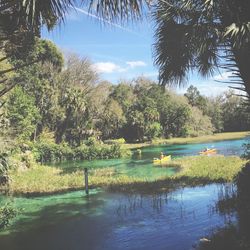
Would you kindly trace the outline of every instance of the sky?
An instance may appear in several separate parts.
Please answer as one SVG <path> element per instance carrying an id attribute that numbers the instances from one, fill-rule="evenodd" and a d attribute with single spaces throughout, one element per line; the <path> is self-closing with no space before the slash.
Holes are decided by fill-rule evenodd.
<path id="1" fill-rule="evenodd" d="M 48 32 L 45 28 L 42 32 L 42 37 L 52 41 L 65 53 L 75 53 L 82 57 L 87 57 L 93 62 L 93 68 L 99 72 L 102 79 L 116 84 L 121 80 L 130 80 L 140 76 L 148 77 L 153 80 L 157 80 L 158 74 L 157 67 L 154 65 L 152 53 L 154 40 L 153 36 L 154 30 L 152 20 L 145 20 L 122 25 L 102 20 L 98 17 L 92 14 L 88 14 L 87 10 L 83 8 L 78 8 L 68 13 L 65 23 Z M 185 93 L 188 86 L 192 85 L 196 86 L 203 95 L 210 96 L 218 95 L 228 89 L 227 84 L 215 82 L 215 80 L 223 81 L 228 79 L 230 74 L 225 72 L 221 72 L 206 80 L 194 73 L 190 75 L 188 84 L 184 87 L 174 89 L 179 93 Z"/>

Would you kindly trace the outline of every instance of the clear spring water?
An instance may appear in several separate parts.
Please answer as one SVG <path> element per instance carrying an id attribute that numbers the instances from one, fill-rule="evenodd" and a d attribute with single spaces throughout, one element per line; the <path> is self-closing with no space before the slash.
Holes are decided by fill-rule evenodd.
<path id="1" fill-rule="evenodd" d="M 53 165 L 62 168 L 65 172 L 69 172 L 86 167 L 90 169 L 93 168 L 105 168 L 110 167 L 115 168 L 118 174 L 125 174 L 131 176 L 140 177 L 144 177 L 150 179 L 154 179 L 174 174 L 177 171 L 176 168 L 163 168 L 159 165 L 153 165 L 153 157 L 159 157 L 161 152 L 167 155 L 171 155 L 173 159 L 184 156 L 200 155 L 198 153 L 206 147 L 210 148 L 213 147 L 218 150 L 218 154 L 227 155 L 239 155 L 243 154 L 243 149 L 242 144 L 246 142 L 246 139 L 241 139 L 239 140 L 230 140 L 215 142 L 211 142 L 199 144 L 172 145 L 170 146 L 165 145 L 157 146 L 152 146 L 146 147 L 141 149 L 141 155 L 138 155 L 135 150 L 131 158 L 132 159 L 117 159 L 103 160 L 83 161 L 79 161 L 58 163 Z"/>
<path id="2" fill-rule="evenodd" d="M 185 188 L 169 193 L 154 195 L 136 195 L 107 193 L 100 190 L 92 190 L 89 197 L 85 196 L 83 191 L 71 192 L 64 194 L 32 198 L 0 196 L 0 205 L 12 199 L 15 206 L 22 210 L 9 229 L 0 232 L 0 249 L 9 250 L 38 250 L 42 249 L 51 250 L 94 250 L 145 249 L 189 250 L 193 248 L 200 238 L 210 233 L 215 227 L 223 227 L 227 222 L 236 220 L 234 213 L 228 217 L 216 212 L 214 208 L 223 190 L 223 185 L 214 184 L 203 187 Z M 77 168 L 88 167 L 116 167 L 118 171 L 133 175 L 142 175 L 155 177 L 174 173 L 174 169 L 169 169 L 152 166 L 152 158 L 158 156 L 161 151 L 169 153 L 175 157 L 186 155 L 196 155 L 202 148 L 214 146 L 218 149 L 220 154 L 231 155 L 239 155 L 243 153 L 242 144 L 244 140 L 227 141 L 202 144 L 195 144 L 172 146 L 159 146 L 143 148 L 141 158 L 135 155 L 130 159 L 106 160 L 59 164 L 66 171 L 72 171 Z"/>
<path id="3" fill-rule="evenodd" d="M 227 217 L 217 213 L 213 209 L 224 186 L 212 184 L 204 187 L 186 188 L 170 193 L 158 195 L 148 195 L 144 196 L 138 195 L 116 194 L 94 191 L 87 198 L 81 191 L 58 195 L 35 198 L 14 198 L 15 205 L 23 209 L 13 225 L 8 230 L 0 234 L 0 249 L 9 250 L 93 250 L 141 249 L 145 250 L 158 249 L 181 250 L 190 249 L 205 235 L 211 232 L 212 228 L 223 226 L 229 221 L 235 220 L 234 215 Z"/>

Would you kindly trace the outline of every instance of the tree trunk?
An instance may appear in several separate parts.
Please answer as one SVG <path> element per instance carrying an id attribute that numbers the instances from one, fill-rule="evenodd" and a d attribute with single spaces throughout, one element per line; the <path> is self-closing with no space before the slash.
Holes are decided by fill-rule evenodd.
<path id="1" fill-rule="evenodd" d="M 245 86 L 245 90 L 250 97 L 250 43 L 246 43 L 248 44 L 245 44 L 239 48 L 235 48 L 233 51 L 233 52 L 235 59 L 236 64 L 239 70 L 240 76 L 241 77 L 243 81 L 243 85 Z"/>

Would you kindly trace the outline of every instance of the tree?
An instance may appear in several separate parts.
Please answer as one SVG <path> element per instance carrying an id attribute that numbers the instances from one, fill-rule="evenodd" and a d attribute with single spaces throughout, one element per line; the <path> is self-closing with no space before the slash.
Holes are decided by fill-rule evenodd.
<path id="1" fill-rule="evenodd" d="M 124 125 L 126 121 L 122 108 L 116 100 L 110 99 L 106 103 L 103 114 L 100 117 L 100 119 L 97 124 L 97 128 L 102 132 L 102 137 L 103 139 L 118 138 L 120 130 Z"/>
<path id="2" fill-rule="evenodd" d="M 190 111 L 191 113 L 190 107 L 185 99 L 179 96 L 172 94 L 174 95 L 171 95 L 168 101 L 166 101 L 164 106 L 162 106 L 160 114 L 160 119 L 163 129 L 164 135 L 167 137 L 174 137 L 185 136 L 186 134 L 186 125 L 190 118 Z"/>
<path id="3" fill-rule="evenodd" d="M 8 60 L 10 58 L 17 55 L 21 58 L 26 58 L 27 54 L 34 45 L 36 37 L 40 37 L 41 29 L 44 25 L 49 31 L 57 24 L 65 21 L 65 17 L 68 12 L 78 6 L 79 1 L 75 0 L 48 0 L 44 1 L 38 0 L 0 0 L 0 48 L 4 53 L 3 57 L 0 58 L 0 61 Z M 145 0 L 131 0 L 117 1 L 119 0 L 108 1 L 98 0 L 97 2 L 89 1 L 82 1 L 90 10 L 94 11 L 105 19 L 120 19 L 122 20 L 130 18 L 139 18 L 143 10 L 143 6 L 147 5 Z M 5 83 L 8 79 L 5 74 L 8 72 L 16 70 L 16 67 L 12 67 L 4 70 L 0 70 L 0 84 Z M 0 90 L 0 97 L 7 93 L 12 88 L 7 86 Z M 25 63 L 18 66 L 18 69 L 31 65 L 33 62 Z"/>
<path id="4" fill-rule="evenodd" d="M 227 132 L 236 131 L 241 131 L 248 130 L 249 128 L 250 123 L 249 108 L 245 100 L 240 97 L 235 95 L 235 94 L 232 90 L 224 93 L 223 97 L 222 108 L 222 118 L 224 126 L 224 131 L 229 131 Z"/>
<path id="5" fill-rule="evenodd" d="M 110 96 L 120 104 L 122 108 L 124 113 L 127 113 L 129 108 L 133 103 L 135 99 L 135 95 L 134 95 L 132 86 L 128 83 L 122 82 L 115 86 L 113 86 L 112 94 L 111 92 Z"/>
<path id="6" fill-rule="evenodd" d="M 214 131 L 214 128 L 211 122 L 211 118 L 205 115 L 204 116 L 201 110 L 200 110 L 196 107 L 192 107 L 191 109 L 191 113 L 190 118 L 187 124 L 187 135 L 192 137 L 199 136 L 203 135 L 210 134 Z"/>
<path id="7" fill-rule="evenodd" d="M 25 58 L 18 54 L 13 55 L 8 59 L 9 63 L 5 62 L 7 64 L 6 69 L 1 68 L 3 73 L 4 71 L 4 75 L 2 78 L 2 82 L 0 79 L 0 97 L 4 95 L 10 91 L 13 87 L 20 83 L 20 75 L 24 75 L 23 73 L 33 70 L 34 72 L 30 76 L 39 74 L 34 70 L 38 62 L 43 63 L 49 62 L 54 67 L 59 71 L 63 68 L 63 58 L 62 54 L 51 41 L 36 38 L 34 42 L 34 46 L 27 52 Z M 25 65 L 30 67 L 22 67 Z M 1 75 L 0 78 L 1 80 Z"/>
<path id="8" fill-rule="evenodd" d="M 202 96 L 197 88 L 192 85 L 187 89 L 187 91 L 184 95 L 186 98 L 187 96 L 188 101 L 191 106 L 194 106 L 198 108 L 203 111 L 204 114 L 206 112 L 207 102 L 206 98 Z"/>
<path id="9" fill-rule="evenodd" d="M 16 0 L 2 0 L 0 3 L 0 48 L 4 55 L 0 60 L 2 61 L 10 59 L 14 57 L 24 60 L 29 54 L 30 50 L 34 51 L 34 46 L 36 42 L 36 37 L 39 37 L 41 28 L 44 24 L 49 30 L 56 24 L 56 22 L 64 19 L 66 13 L 72 5 L 74 1 L 70 0 L 57 1 L 55 0 L 46 1 Z M 6 73 L 25 67 L 34 63 L 35 62 L 29 60 L 29 61 L 4 70 L 0 70 L 0 83 L 5 83 L 8 79 Z M 2 91 L 0 92 L 0 96 L 2 96 L 12 88 L 7 87 Z M 35 61 L 39 59 L 38 57 Z"/>
<path id="10" fill-rule="evenodd" d="M 145 121 L 143 113 L 135 109 L 137 108 L 133 107 L 129 110 L 127 117 L 127 123 L 124 130 L 124 136 L 126 140 L 130 140 L 132 141 L 136 140 L 143 141 L 144 137 L 145 129 Z"/>
<path id="11" fill-rule="evenodd" d="M 215 130 L 215 132 L 220 132 L 224 131 L 223 112 L 222 106 L 223 102 L 223 98 L 220 94 L 219 96 L 213 97 L 208 98 L 207 105 L 206 115 L 210 117 L 211 119 L 211 121 Z"/>
<path id="12" fill-rule="evenodd" d="M 208 76 L 212 74 L 221 67 L 225 67 L 232 71 L 236 72 L 236 76 L 240 77 L 243 82 L 235 82 L 240 84 L 244 84 L 244 90 L 250 95 L 250 72 L 247 65 L 250 65 L 250 34 L 249 30 L 250 16 L 250 6 L 248 0 L 186 0 L 182 1 L 171 0 L 167 1 L 158 1 L 154 13 L 157 28 L 155 34 L 154 56 L 156 65 L 158 65 L 160 81 L 162 85 L 182 85 L 187 81 L 189 72 L 195 69 L 203 76 Z"/>
<path id="13" fill-rule="evenodd" d="M 27 140 L 31 139 L 31 136 L 36 133 L 35 132 L 37 125 L 40 121 L 41 117 L 38 110 L 35 105 L 35 101 L 33 97 L 28 95 L 24 93 L 21 87 L 16 87 L 13 92 L 10 96 L 8 100 L 6 110 L 7 108 L 7 117 L 13 134 L 17 136 L 17 138 Z"/>

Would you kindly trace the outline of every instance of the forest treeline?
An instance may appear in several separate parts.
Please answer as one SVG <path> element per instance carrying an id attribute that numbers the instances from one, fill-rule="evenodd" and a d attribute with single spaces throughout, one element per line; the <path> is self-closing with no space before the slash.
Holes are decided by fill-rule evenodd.
<path id="1" fill-rule="evenodd" d="M 33 50 L 29 51 L 24 63 L 17 55 L 8 61 L 0 62 L 3 69 L 7 63 L 18 68 L 18 64 L 33 62 L 39 57 L 39 62 L 32 63 L 30 66 L 22 68 L 10 73 L 9 77 L 15 86 L 3 99 L 1 103 L 1 134 L 22 141 L 34 141 L 47 137 L 57 143 L 66 143 L 73 147 L 79 146 L 92 137 L 105 141 L 122 138 L 129 142 L 150 140 L 159 137 L 174 137 L 199 136 L 216 132 L 239 131 L 247 130 L 250 121 L 245 102 L 242 97 L 234 95 L 233 91 L 228 91 L 223 94 L 213 97 L 202 96 L 197 88 L 191 85 L 184 95 L 179 95 L 160 86 L 155 82 L 142 76 L 132 80 L 121 80 L 116 84 L 112 84 L 102 79 L 100 75 L 96 72 L 90 60 L 70 53 L 65 57 L 53 43 L 49 41 L 38 39 Z"/>

